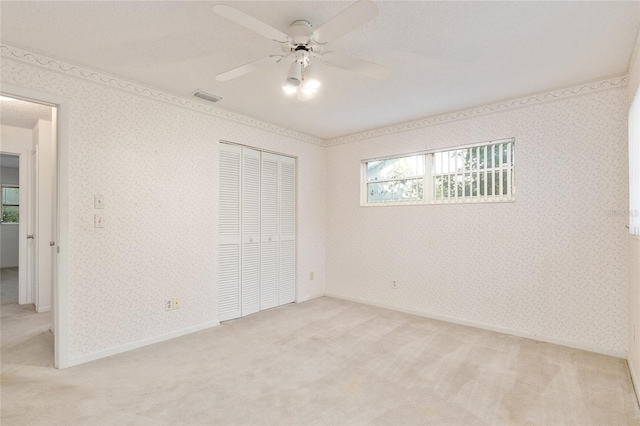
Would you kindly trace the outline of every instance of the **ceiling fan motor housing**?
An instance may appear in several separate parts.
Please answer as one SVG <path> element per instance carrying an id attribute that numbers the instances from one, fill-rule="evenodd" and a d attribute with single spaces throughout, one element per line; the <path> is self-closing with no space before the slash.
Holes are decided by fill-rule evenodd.
<path id="1" fill-rule="evenodd" d="M 308 44 L 312 33 L 313 33 L 312 25 L 308 21 L 304 20 L 295 20 L 291 25 L 289 32 L 292 42 L 295 46 Z"/>

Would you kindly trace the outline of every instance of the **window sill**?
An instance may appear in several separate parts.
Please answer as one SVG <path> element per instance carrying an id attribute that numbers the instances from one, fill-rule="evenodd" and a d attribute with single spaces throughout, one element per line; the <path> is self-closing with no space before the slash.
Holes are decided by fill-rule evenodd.
<path id="1" fill-rule="evenodd" d="M 515 203 L 516 199 L 510 199 L 508 200 L 476 200 L 466 201 L 438 202 L 439 201 L 426 203 L 422 202 L 408 202 L 386 203 L 360 203 L 360 207 L 376 207 L 399 206 L 422 206 L 445 205 L 463 205 L 486 204 L 496 204 L 511 203 Z"/>

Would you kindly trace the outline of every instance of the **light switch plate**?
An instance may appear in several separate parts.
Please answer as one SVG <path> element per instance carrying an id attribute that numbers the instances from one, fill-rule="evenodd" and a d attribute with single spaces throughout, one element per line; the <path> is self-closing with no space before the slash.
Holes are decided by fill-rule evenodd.
<path id="1" fill-rule="evenodd" d="M 97 209 L 103 209 L 105 208 L 104 201 L 104 197 L 105 196 L 96 194 L 95 196 L 94 194 L 94 208 Z"/>
<path id="2" fill-rule="evenodd" d="M 94 227 L 97 228 L 104 228 L 104 219 L 103 215 L 99 214 L 95 214 L 94 217 Z"/>

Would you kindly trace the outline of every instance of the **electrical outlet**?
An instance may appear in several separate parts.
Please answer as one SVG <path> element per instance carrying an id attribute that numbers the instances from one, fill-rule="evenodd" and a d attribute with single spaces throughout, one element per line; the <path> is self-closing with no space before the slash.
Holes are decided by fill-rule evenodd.
<path id="1" fill-rule="evenodd" d="M 310 278 L 309 278 L 311 281 L 314 280 L 314 272 L 312 272 L 314 271 L 310 272 Z"/>
<path id="2" fill-rule="evenodd" d="M 166 311 L 173 310 L 174 308 L 174 304 L 172 299 L 169 299 L 165 300 L 165 309 Z"/>
<path id="3" fill-rule="evenodd" d="M 94 217 L 94 227 L 97 228 L 104 228 L 104 219 L 103 215 L 99 214 L 95 214 Z"/>
<path id="4" fill-rule="evenodd" d="M 176 310 L 181 308 L 181 303 L 180 298 L 176 298 L 178 297 L 174 298 L 173 299 L 173 309 Z"/>
<path id="5" fill-rule="evenodd" d="M 104 199 L 103 195 L 99 195 L 98 194 L 94 195 L 94 208 L 97 209 L 104 209 L 105 207 L 104 203 Z"/>
<path id="6" fill-rule="evenodd" d="M 393 289 L 397 289 L 397 283 L 394 279 L 391 283 L 391 288 Z"/>

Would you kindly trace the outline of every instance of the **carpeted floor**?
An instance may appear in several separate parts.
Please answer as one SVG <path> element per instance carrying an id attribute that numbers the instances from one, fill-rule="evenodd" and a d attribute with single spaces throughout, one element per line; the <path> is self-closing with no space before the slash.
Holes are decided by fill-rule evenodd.
<path id="1" fill-rule="evenodd" d="M 18 304 L 19 299 L 18 286 L 18 268 L 0 268 L 0 305 L 11 304 Z"/>
<path id="2" fill-rule="evenodd" d="M 284 306 L 222 324 L 218 327 L 65 370 L 51 368 L 52 336 L 46 332 L 2 352 L 2 425 L 74 425 L 338 425 L 347 424 L 402 425 L 449 424 L 630 425 L 640 423 L 640 416 L 625 360 L 428 319 L 374 307 L 322 297 L 302 304 Z"/>
<path id="3" fill-rule="evenodd" d="M 18 268 L 0 268 L 0 317 L 1 321 L 0 330 L 0 347 L 3 351 L 17 344 L 27 341 L 31 338 L 50 329 L 51 319 L 51 312 L 36 313 L 33 304 L 21 305 L 18 304 Z"/>

